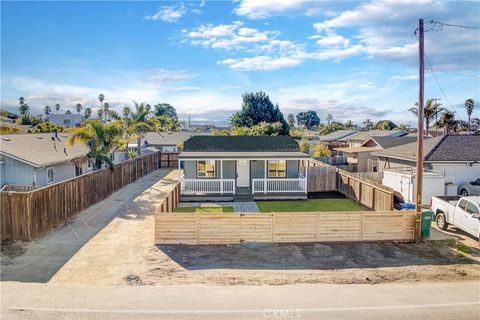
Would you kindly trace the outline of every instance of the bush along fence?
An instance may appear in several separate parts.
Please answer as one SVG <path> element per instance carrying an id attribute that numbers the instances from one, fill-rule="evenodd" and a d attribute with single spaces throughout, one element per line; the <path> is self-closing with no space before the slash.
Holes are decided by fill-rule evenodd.
<path id="1" fill-rule="evenodd" d="M 343 241 L 401 241 L 410 242 L 414 240 L 415 220 L 415 213 L 407 211 L 326 212 L 235 213 L 222 214 L 202 213 L 179 213 L 173 212 L 180 200 L 180 191 L 179 184 L 168 182 L 164 197 L 159 202 L 155 217 L 155 244 L 232 244 L 246 242 L 289 243 Z"/>
<path id="2" fill-rule="evenodd" d="M 394 210 L 394 190 L 379 183 L 371 179 L 372 177 L 339 169 L 316 160 L 309 160 L 309 164 L 308 186 L 321 186 L 324 181 L 329 181 L 327 188 L 317 187 L 312 187 L 308 189 L 309 192 L 328 191 L 337 191 L 343 194 L 349 198 L 360 203 L 368 208 L 379 211 L 387 211 Z M 330 181 L 334 181 L 334 187 Z"/>
<path id="3" fill-rule="evenodd" d="M 44 187 L 28 191 L 0 191 L 0 200 L 1 238 L 28 241 L 32 240 L 64 222 L 79 212 L 104 199 L 116 191 L 159 168 L 178 167 L 177 153 L 167 153 L 155 152 L 116 164 L 113 169 L 107 168 L 83 175 Z M 4 190 L 21 190 L 14 186 Z"/>

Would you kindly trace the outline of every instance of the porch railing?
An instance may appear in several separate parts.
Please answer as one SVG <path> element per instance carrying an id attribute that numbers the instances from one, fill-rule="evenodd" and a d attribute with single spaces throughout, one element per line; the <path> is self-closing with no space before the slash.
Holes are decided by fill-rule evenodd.
<path id="1" fill-rule="evenodd" d="M 184 179 L 183 176 L 180 180 L 181 184 L 181 194 L 196 194 L 200 193 L 211 194 L 235 194 L 235 179 Z"/>
<path id="2" fill-rule="evenodd" d="M 295 192 L 307 192 L 306 178 L 276 178 L 274 179 L 252 179 L 252 193 L 272 193 Z"/>

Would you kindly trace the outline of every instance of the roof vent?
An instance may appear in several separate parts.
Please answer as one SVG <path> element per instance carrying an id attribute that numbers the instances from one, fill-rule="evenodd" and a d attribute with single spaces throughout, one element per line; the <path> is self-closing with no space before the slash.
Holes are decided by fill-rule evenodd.
<path id="1" fill-rule="evenodd" d="M 8 138 L 2 137 L 2 140 L 7 141 L 12 141 Z"/>
<path id="2" fill-rule="evenodd" d="M 40 136 L 36 136 L 37 139 L 42 139 L 44 138 Z"/>

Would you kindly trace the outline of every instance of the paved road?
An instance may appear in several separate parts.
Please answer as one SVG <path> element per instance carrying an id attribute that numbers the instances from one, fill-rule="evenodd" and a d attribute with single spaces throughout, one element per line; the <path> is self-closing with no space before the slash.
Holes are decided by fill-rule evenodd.
<path id="1" fill-rule="evenodd" d="M 41 238 L 26 245 L 26 252 L 5 264 L 2 260 L 2 281 L 41 282 L 48 282 L 57 271 L 61 268 L 73 257 L 93 238 L 108 226 L 114 227 L 119 224 L 119 220 L 140 219 L 151 212 L 152 208 L 158 204 L 157 198 L 161 191 L 156 187 L 161 179 L 167 175 L 173 169 L 160 169 L 143 177 L 114 193 L 106 199 L 94 205 L 80 213 L 75 218 L 64 225 L 53 230 Z M 145 241 L 145 245 L 153 244 L 153 227 L 144 233 L 152 238 L 150 242 Z M 120 244 L 122 239 L 118 239 Z"/>
<path id="2" fill-rule="evenodd" d="M 6 282 L 1 283 L 1 319 L 8 319 L 383 319 L 420 319 L 424 320 L 463 319 L 480 319 L 480 284 L 476 281 L 469 282 L 388 284 L 376 285 L 324 285 L 254 286 L 211 286 L 203 285 L 169 286 L 106 287 L 94 286 L 61 286 L 50 284 L 33 284 Z"/>

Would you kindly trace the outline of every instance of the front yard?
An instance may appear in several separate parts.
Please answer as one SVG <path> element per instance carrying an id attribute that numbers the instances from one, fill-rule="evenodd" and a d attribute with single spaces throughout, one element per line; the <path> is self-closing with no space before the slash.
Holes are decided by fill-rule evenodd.
<path id="1" fill-rule="evenodd" d="M 310 199 L 308 200 L 277 201 L 257 201 L 256 203 L 261 213 L 262 212 L 314 212 L 318 211 L 322 212 L 341 211 L 364 211 L 368 209 L 349 199 Z"/>

